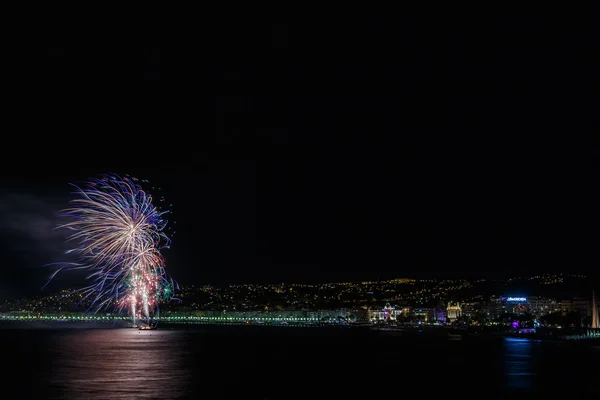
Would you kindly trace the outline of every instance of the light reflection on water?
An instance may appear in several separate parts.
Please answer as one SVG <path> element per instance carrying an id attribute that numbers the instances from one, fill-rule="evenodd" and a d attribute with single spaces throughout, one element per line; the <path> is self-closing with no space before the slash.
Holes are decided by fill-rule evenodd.
<path id="1" fill-rule="evenodd" d="M 535 379 L 533 352 L 535 342 L 529 339 L 511 338 L 505 338 L 504 341 L 505 376 L 507 381 L 506 386 L 509 389 L 532 389 L 534 386 L 534 377 Z"/>
<path id="2" fill-rule="evenodd" d="M 83 332 L 58 337 L 54 347 L 56 354 L 48 377 L 55 393 L 60 394 L 57 398 L 72 399 L 175 399 L 187 395 L 181 390 L 189 386 L 189 371 L 183 368 L 183 351 L 177 337 L 181 333 L 174 331 L 142 331 L 134 329 L 102 329 Z"/>
<path id="3" fill-rule="evenodd" d="M 152 331 L 140 331 L 136 329 L 44 329 L 0 330 L 0 341 L 3 345 L 3 372 L 0 376 L 0 386 L 20 389 L 9 399 L 167 399 L 198 398 L 215 399 L 370 398 L 376 393 L 397 395 L 416 388 L 428 388 L 442 376 L 445 382 L 467 382 L 473 396 L 465 394 L 467 398 L 478 398 L 484 390 L 488 399 L 497 391 L 503 396 L 514 391 L 543 391 L 555 396 L 560 390 L 568 394 L 599 393 L 600 351 L 593 347 L 515 339 L 465 337 L 457 342 L 444 337 L 392 336 L 369 330 L 313 328 L 208 327 L 168 328 Z M 383 376 L 398 376 L 399 384 L 379 384 Z M 447 393 L 444 385 L 434 385 L 431 394 Z"/>

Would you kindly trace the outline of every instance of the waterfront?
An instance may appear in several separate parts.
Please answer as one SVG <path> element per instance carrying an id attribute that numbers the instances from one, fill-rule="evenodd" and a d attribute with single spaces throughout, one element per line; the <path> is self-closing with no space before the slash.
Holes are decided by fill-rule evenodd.
<path id="1" fill-rule="evenodd" d="M 12 398 L 97 399 L 167 399 L 204 397 L 227 398 L 236 395 L 259 399 L 368 397 L 381 394 L 415 393 L 449 395 L 459 390 L 463 398 L 486 398 L 515 391 L 566 393 L 573 395 L 598 391 L 600 384 L 596 378 L 599 371 L 600 347 L 575 347 L 562 343 L 547 343 L 524 339 L 489 337 L 484 338 L 464 337 L 461 341 L 450 338 L 422 336 L 401 337 L 367 329 L 323 328 L 318 329 L 227 326 L 180 326 L 142 332 L 135 329 L 26 329 L 0 330 L 0 339 L 5 343 L 17 343 L 4 351 L 3 360 L 11 368 L 5 368 L 1 382 L 6 388 L 20 381 L 20 395 Z"/>

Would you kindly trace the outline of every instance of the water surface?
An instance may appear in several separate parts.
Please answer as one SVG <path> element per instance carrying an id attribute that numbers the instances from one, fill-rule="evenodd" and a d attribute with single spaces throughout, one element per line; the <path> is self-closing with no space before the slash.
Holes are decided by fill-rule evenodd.
<path id="1" fill-rule="evenodd" d="M 4 387 L 16 388 L 10 398 L 89 399 L 182 399 L 186 398 L 227 399 L 237 396 L 260 399 L 317 398 L 370 398 L 385 394 L 401 396 L 408 393 L 422 393 L 427 398 L 434 394 L 478 398 L 504 397 L 508 393 L 522 392 L 578 395 L 600 393 L 600 347 L 571 347 L 563 343 L 546 343 L 521 339 L 485 338 L 468 338 L 454 341 L 444 337 L 401 337 L 379 332 L 339 328 L 188 327 L 150 331 L 127 329 L 56 329 L 0 330 L 4 366 L 0 381 Z"/>

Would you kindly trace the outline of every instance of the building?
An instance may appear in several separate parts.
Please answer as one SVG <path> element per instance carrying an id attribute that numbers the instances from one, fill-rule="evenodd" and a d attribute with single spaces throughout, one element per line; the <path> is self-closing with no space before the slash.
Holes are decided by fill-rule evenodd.
<path id="1" fill-rule="evenodd" d="M 504 296 L 500 299 L 501 307 L 506 313 L 518 315 L 523 315 L 529 312 L 529 298 L 520 296 Z"/>
<path id="2" fill-rule="evenodd" d="M 563 300 L 561 303 L 562 316 L 565 317 L 569 314 L 577 314 L 584 324 L 594 329 L 600 329 L 600 317 L 598 313 L 598 304 L 596 301 L 595 292 L 592 292 L 592 298 L 576 298 L 568 300 Z"/>
<path id="3" fill-rule="evenodd" d="M 449 302 L 447 308 L 447 318 L 448 322 L 452 322 L 461 317 L 462 315 L 462 311 L 461 307 L 459 303 L 453 304 Z"/>
<path id="4" fill-rule="evenodd" d="M 431 310 L 430 308 L 422 307 L 415 307 L 412 311 L 411 315 L 414 316 L 415 320 L 419 322 L 428 322 Z"/>
<path id="5" fill-rule="evenodd" d="M 435 307 L 431 308 L 429 313 L 428 320 L 429 322 L 433 322 L 446 323 L 447 319 L 447 313 L 445 307 L 437 306 L 439 307 Z"/>
<path id="6" fill-rule="evenodd" d="M 560 311 L 565 308 L 572 309 L 573 305 L 570 303 L 563 305 L 555 299 L 535 296 L 528 297 L 524 296 L 493 296 L 487 301 L 469 303 L 463 304 L 463 314 L 472 318 L 477 318 L 482 317 L 487 320 L 492 321 L 497 320 L 506 314 L 523 315 L 531 314 L 533 317 L 537 318 Z"/>
<path id="7" fill-rule="evenodd" d="M 529 305 L 527 297 L 519 296 L 503 296 L 497 297 L 493 296 L 486 302 L 481 305 L 481 314 L 485 319 L 493 321 L 498 319 L 507 314 L 523 315 L 529 312 Z"/>
<path id="8" fill-rule="evenodd" d="M 359 307 L 361 308 L 357 308 L 351 309 L 348 313 L 348 319 L 350 322 L 357 323 L 366 323 L 370 321 L 370 317 L 368 308 L 366 307 Z"/>
<path id="9" fill-rule="evenodd" d="M 389 302 L 387 302 L 383 309 L 379 310 L 369 310 L 369 317 L 372 322 L 381 321 L 395 321 L 401 315 L 402 311 L 395 308 L 391 306 Z"/>
<path id="10" fill-rule="evenodd" d="M 562 316 L 565 316 L 570 313 L 577 313 L 581 318 L 592 317 L 592 308 L 593 310 L 592 301 L 588 298 L 573 298 L 575 299 L 563 300 L 561 303 L 561 308 Z"/>
<path id="11" fill-rule="evenodd" d="M 561 311 L 561 304 L 554 299 L 534 296 L 530 296 L 528 300 L 527 304 L 529 312 L 535 317 L 538 318 L 550 314 Z"/>
<path id="12" fill-rule="evenodd" d="M 463 303 L 461 309 L 462 307 L 462 314 L 465 316 L 470 318 L 474 320 L 478 320 L 482 314 L 482 303 L 478 301 L 474 301 L 474 302 Z"/>
<path id="13" fill-rule="evenodd" d="M 499 318 L 499 317 L 507 312 L 505 302 L 502 301 L 502 297 L 498 297 L 492 296 L 489 300 L 482 303 L 481 306 L 481 312 L 483 316 L 486 320 L 493 321 Z"/>

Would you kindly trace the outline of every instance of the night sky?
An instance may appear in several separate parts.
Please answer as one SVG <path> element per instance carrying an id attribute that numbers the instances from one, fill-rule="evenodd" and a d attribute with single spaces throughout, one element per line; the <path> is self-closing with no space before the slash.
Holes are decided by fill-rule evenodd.
<path id="1" fill-rule="evenodd" d="M 68 205 L 70 185 L 101 173 L 129 174 L 152 182 L 172 205 L 176 233 L 171 250 L 164 251 L 169 272 L 182 284 L 213 283 L 311 282 L 441 276 L 491 277 L 542 272 L 581 272 L 594 274 L 598 269 L 600 155 L 598 149 L 599 33 L 591 15 L 559 24 L 508 17 L 491 21 L 451 23 L 431 20 L 328 28 L 316 26 L 271 25 L 201 28 L 201 32 L 178 32 L 177 40 L 163 40 L 147 46 L 99 38 L 87 42 L 59 41 L 14 54 L 12 77 L 21 83 L 7 108 L 10 144 L 5 143 L 2 160 L 3 178 L 0 193 L 0 248 L 3 271 L 0 298 L 38 292 L 50 272 L 44 264 L 61 260 L 65 234 L 54 230 L 57 212 Z M 79 277 L 61 277 L 52 288 L 75 284 Z"/>

